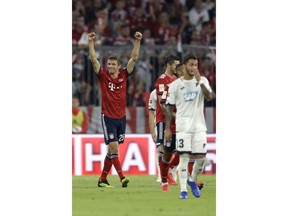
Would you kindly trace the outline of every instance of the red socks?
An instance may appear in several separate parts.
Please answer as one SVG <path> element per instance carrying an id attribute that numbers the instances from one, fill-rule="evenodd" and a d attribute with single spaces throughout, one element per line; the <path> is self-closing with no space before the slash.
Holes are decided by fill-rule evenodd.
<path id="1" fill-rule="evenodd" d="M 172 159 L 171 161 L 170 159 L 170 163 L 169 168 L 173 169 L 176 165 L 177 167 L 179 163 L 179 154 L 175 153 Z"/>
<path id="2" fill-rule="evenodd" d="M 111 157 L 110 155 L 106 155 L 104 162 L 104 165 L 101 176 L 100 179 L 101 177 L 101 181 L 105 181 L 107 177 L 108 173 L 109 173 L 112 166 L 112 161 L 110 157 Z"/>
<path id="3" fill-rule="evenodd" d="M 120 179 L 120 181 L 124 178 L 123 171 L 122 173 L 122 169 L 119 159 L 118 154 L 114 154 L 110 157 L 112 157 L 112 161 L 113 165 L 115 168 L 117 172 Z"/>
<path id="4" fill-rule="evenodd" d="M 124 177 L 123 172 L 122 173 L 122 168 L 119 159 L 118 154 L 115 154 L 111 155 L 106 155 L 104 162 L 104 165 L 101 176 L 101 181 L 105 181 L 109 172 L 110 172 L 112 165 L 112 163 L 117 172 L 120 179 L 121 181 Z"/>

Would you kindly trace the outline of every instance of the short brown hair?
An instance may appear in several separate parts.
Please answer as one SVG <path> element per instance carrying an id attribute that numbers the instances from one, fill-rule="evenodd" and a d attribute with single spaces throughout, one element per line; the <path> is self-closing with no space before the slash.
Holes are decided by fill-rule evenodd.
<path id="1" fill-rule="evenodd" d="M 117 60 L 118 65 L 121 65 L 122 63 L 122 62 L 119 56 L 117 55 L 112 55 L 108 57 L 108 60 Z"/>

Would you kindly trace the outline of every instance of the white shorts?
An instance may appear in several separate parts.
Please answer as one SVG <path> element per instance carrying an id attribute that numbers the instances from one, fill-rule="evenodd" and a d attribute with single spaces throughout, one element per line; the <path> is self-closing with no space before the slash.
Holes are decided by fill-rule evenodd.
<path id="1" fill-rule="evenodd" d="M 184 133 L 178 132 L 180 133 L 176 133 L 176 147 L 177 151 L 182 152 L 189 152 L 194 154 L 199 153 L 199 154 L 203 154 L 207 153 L 207 147 L 206 149 L 207 142 L 206 133 L 204 130 L 204 132 Z"/>

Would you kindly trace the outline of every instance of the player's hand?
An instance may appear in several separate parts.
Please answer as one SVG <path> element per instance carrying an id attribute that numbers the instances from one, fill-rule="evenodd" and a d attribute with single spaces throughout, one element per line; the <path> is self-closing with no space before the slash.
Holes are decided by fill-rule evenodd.
<path id="1" fill-rule="evenodd" d="M 195 78 L 197 81 L 198 83 L 201 79 L 201 76 L 197 67 L 192 67 L 192 71 L 194 76 L 195 76 Z"/>
<path id="2" fill-rule="evenodd" d="M 88 37 L 89 41 L 93 41 L 96 37 L 96 34 L 93 32 L 92 32 L 88 34 Z"/>
<path id="3" fill-rule="evenodd" d="M 167 141 L 170 142 L 172 138 L 172 134 L 170 128 L 166 128 L 165 131 L 165 135 L 166 143 Z"/>
<path id="4" fill-rule="evenodd" d="M 136 40 L 139 40 L 139 42 L 142 38 L 142 34 L 139 32 L 135 32 L 134 36 Z"/>

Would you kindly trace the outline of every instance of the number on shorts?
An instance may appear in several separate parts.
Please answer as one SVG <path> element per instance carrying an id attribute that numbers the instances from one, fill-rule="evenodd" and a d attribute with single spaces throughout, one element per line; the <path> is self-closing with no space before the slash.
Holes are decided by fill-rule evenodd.
<path id="1" fill-rule="evenodd" d="M 184 146 L 184 140 L 183 139 L 179 139 L 178 142 L 179 143 L 178 146 L 179 148 L 183 148 Z"/>
<path id="2" fill-rule="evenodd" d="M 205 148 L 206 144 L 205 142 L 203 145 L 203 148 Z"/>

